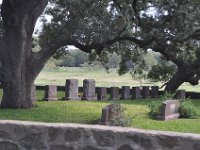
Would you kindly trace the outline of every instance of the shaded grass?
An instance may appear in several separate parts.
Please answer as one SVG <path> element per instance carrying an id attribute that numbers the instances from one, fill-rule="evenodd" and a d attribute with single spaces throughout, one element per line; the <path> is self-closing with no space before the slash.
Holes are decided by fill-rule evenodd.
<path id="1" fill-rule="evenodd" d="M 14 109 L 0 109 L 0 119 L 21 120 L 31 121 L 48 122 L 76 123 L 89 124 L 97 123 L 101 116 L 102 107 L 103 107 L 111 103 L 110 101 L 59 101 L 49 102 L 39 101 L 33 104 L 38 106 L 31 109 L 27 109 L 23 110 L 19 109 L 18 110 Z M 152 101 L 148 100 L 121 100 L 117 102 L 120 102 L 125 109 L 126 115 L 132 118 L 132 127 L 146 129 L 155 130 L 176 131 L 181 132 L 200 133 L 200 118 L 196 119 L 181 119 L 169 121 L 160 121 L 151 119 L 148 114 L 149 111 L 148 104 Z M 198 107 L 200 107 L 200 101 L 193 100 L 193 103 Z M 200 114 L 200 108 L 199 111 Z"/>

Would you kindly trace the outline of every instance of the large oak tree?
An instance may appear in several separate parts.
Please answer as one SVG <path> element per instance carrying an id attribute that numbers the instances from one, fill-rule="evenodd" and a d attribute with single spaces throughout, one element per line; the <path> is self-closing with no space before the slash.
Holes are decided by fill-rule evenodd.
<path id="1" fill-rule="evenodd" d="M 171 92 L 175 92 L 176 90 L 182 83 L 187 82 L 193 85 L 197 85 L 200 78 L 200 57 L 199 53 L 200 49 L 200 18 L 199 16 L 200 12 L 199 8 L 200 6 L 200 2 L 197 0 L 177 0 L 172 2 L 171 0 L 157 0 L 159 1 L 146 0 L 142 1 L 138 0 L 133 0 L 133 2 L 125 4 L 131 6 L 134 11 L 137 15 L 133 16 L 133 20 L 129 20 L 126 22 L 133 22 L 134 27 L 139 30 L 130 30 L 126 37 L 123 38 L 128 41 L 133 41 L 132 39 L 140 39 L 140 42 L 134 41 L 134 43 L 138 45 L 147 49 L 151 49 L 156 52 L 158 52 L 165 56 L 166 60 L 172 61 L 177 67 L 177 71 L 173 77 L 166 84 L 165 91 Z M 114 0 L 118 4 L 118 8 L 123 9 L 122 1 L 118 0 Z M 137 19 L 137 22 L 134 20 Z"/>
<path id="2" fill-rule="evenodd" d="M 32 37 L 37 19 L 41 16 L 48 3 L 48 0 L 3 0 L 1 8 L 1 14 L 3 23 L 3 27 L 0 42 L 0 79 L 3 89 L 3 97 L 1 103 L 1 107 L 6 108 L 28 108 L 32 107 L 31 96 L 30 97 L 31 88 L 37 76 L 44 66 L 50 57 L 66 48 L 67 45 L 73 45 L 82 50 L 89 53 L 92 52 L 92 49 L 96 49 L 96 53 L 100 54 L 103 48 L 108 45 L 117 41 L 126 30 L 126 24 L 124 24 L 124 17 L 121 17 L 124 12 L 118 13 L 111 7 L 112 1 L 104 0 L 100 1 L 94 0 L 84 0 L 78 1 L 64 0 L 51 0 L 50 6 L 46 12 L 52 19 L 50 23 L 44 21 L 43 31 L 40 35 L 40 44 L 41 50 L 36 52 L 32 50 Z"/>

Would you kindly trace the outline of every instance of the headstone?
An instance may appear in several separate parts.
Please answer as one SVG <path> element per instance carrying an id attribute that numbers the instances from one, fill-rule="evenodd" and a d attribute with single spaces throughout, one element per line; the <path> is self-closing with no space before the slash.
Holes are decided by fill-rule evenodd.
<path id="1" fill-rule="evenodd" d="M 101 121 L 100 123 L 104 125 L 110 125 L 113 123 L 111 122 L 115 120 L 113 119 L 118 119 L 118 118 L 120 114 L 119 112 L 121 109 L 120 105 L 115 104 L 111 104 L 106 106 L 102 109 Z"/>
<path id="2" fill-rule="evenodd" d="M 111 105 L 108 105 L 102 109 L 101 122 L 102 125 L 109 125 L 109 123 L 111 115 Z"/>
<path id="3" fill-rule="evenodd" d="M 145 99 L 150 97 L 150 91 L 149 86 L 143 86 L 142 89 L 142 93 L 141 91 L 142 95 L 142 99 L 143 97 Z"/>
<path id="4" fill-rule="evenodd" d="M 95 91 L 95 80 L 91 79 L 85 79 L 83 82 L 83 98 L 81 99 L 86 100 L 97 100 L 96 94 Z"/>
<path id="5" fill-rule="evenodd" d="M 122 86 L 121 95 L 121 99 L 130 99 L 130 86 Z"/>
<path id="6" fill-rule="evenodd" d="M 66 80 L 65 89 L 65 98 L 63 99 L 68 100 L 81 100 L 81 99 L 78 95 L 78 87 L 79 89 L 78 84 L 78 80 L 76 79 L 68 79 Z"/>
<path id="7" fill-rule="evenodd" d="M 100 100 L 105 100 L 107 95 L 107 88 L 105 87 L 98 87 L 97 89 L 96 87 L 97 93 L 97 99 Z"/>
<path id="8" fill-rule="evenodd" d="M 151 97 L 154 98 L 158 98 L 159 96 L 159 87 L 157 86 L 152 86 L 151 89 Z"/>
<path id="9" fill-rule="evenodd" d="M 176 93 L 176 98 L 179 99 L 185 99 L 186 95 L 186 94 L 185 90 L 178 90 Z"/>
<path id="10" fill-rule="evenodd" d="M 31 100 L 32 102 L 36 102 L 37 101 L 36 94 L 36 86 L 34 85 L 32 85 L 31 90 Z"/>
<path id="11" fill-rule="evenodd" d="M 156 119 L 163 120 L 170 120 L 179 118 L 180 116 L 179 110 L 180 106 L 180 101 L 178 100 L 166 100 L 166 101 L 162 103 L 160 110 L 160 115 L 156 117 L 158 118 Z"/>
<path id="12" fill-rule="evenodd" d="M 140 87 L 132 87 L 132 98 L 135 99 L 140 99 L 141 97 L 141 91 Z"/>
<path id="13" fill-rule="evenodd" d="M 114 100 L 119 99 L 119 87 L 111 87 L 110 90 L 110 100 Z"/>
<path id="14" fill-rule="evenodd" d="M 46 85 L 45 88 L 45 95 L 44 100 L 47 101 L 53 101 L 57 100 L 57 86 L 53 85 Z"/>

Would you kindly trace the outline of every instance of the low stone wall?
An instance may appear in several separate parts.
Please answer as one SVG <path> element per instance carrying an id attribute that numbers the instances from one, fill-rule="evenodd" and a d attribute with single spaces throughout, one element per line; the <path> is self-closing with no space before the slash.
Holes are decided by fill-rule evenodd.
<path id="1" fill-rule="evenodd" d="M 88 125 L 66 124 L 35 123 L 33 122 L 9 121 L 0 121 L 0 149 L 3 150 L 200 150 L 200 135 L 196 134 L 176 133 L 170 132 L 152 131 L 129 128 L 114 127 L 110 127 L 95 125 Z"/>

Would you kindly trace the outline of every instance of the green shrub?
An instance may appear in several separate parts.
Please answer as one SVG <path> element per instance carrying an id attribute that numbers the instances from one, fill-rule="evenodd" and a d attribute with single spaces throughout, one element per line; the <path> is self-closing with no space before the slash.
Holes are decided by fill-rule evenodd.
<path id="1" fill-rule="evenodd" d="M 113 102 L 111 105 L 111 115 L 112 115 L 110 120 L 109 121 L 109 125 L 113 126 L 117 126 L 130 127 L 132 122 L 132 119 L 131 118 L 126 116 L 124 112 L 125 110 L 125 108 L 121 106 L 122 105 L 116 102 Z"/>
<path id="2" fill-rule="evenodd" d="M 150 116 L 154 118 L 156 115 L 160 115 L 160 109 L 162 102 L 162 100 L 155 100 L 157 101 L 152 101 L 148 106 L 150 110 L 149 113 Z"/>
<path id="3" fill-rule="evenodd" d="M 198 114 L 199 116 L 197 109 L 194 105 L 190 99 L 184 99 L 186 100 L 181 100 L 180 111 L 179 109 L 180 113 L 180 117 L 183 118 L 197 118 Z"/>

